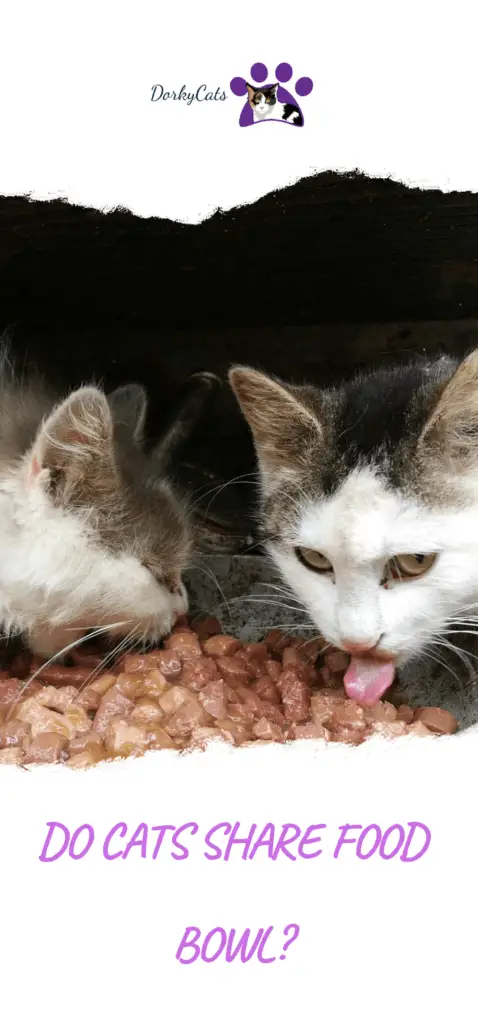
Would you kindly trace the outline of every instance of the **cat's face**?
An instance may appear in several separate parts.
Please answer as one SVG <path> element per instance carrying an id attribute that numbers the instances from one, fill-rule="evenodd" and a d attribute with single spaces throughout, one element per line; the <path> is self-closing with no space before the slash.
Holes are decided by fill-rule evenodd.
<path id="1" fill-rule="evenodd" d="M 12 476 L 9 486 L 15 510 L 11 551 L 3 553 L 2 578 L 13 608 L 12 625 L 21 624 L 38 652 L 47 656 L 91 629 L 113 626 L 112 633 L 155 641 L 170 630 L 176 618 L 187 610 L 187 598 L 181 578 L 189 550 L 187 515 L 166 481 L 158 477 L 153 456 L 146 457 L 138 444 L 145 412 L 145 396 L 141 389 L 122 389 L 109 399 L 98 389 L 89 386 L 76 391 L 55 409 L 39 430 L 35 442 Z"/>
<path id="2" fill-rule="evenodd" d="M 230 379 L 254 437 L 262 477 L 262 523 L 273 560 L 327 641 L 358 656 L 376 659 L 388 668 L 390 685 L 395 667 L 430 649 L 432 642 L 446 643 L 452 621 L 467 620 L 478 612 L 478 359 L 477 351 L 457 369 L 448 359 L 426 366 L 377 373 L 335 391 L 319 392 L 312 388 L 290 388 L 248 369 L 233 369 Z M 379 684 L 387 688 L 385 667 Z"/>
<path id="3" fill-rule="evenodd" d="M 277 93 L 278 83 L 271 86 L 260 88 L 255 88 L 247 83 L 248 97 L 248 101 L 256 116 L 272 115 L 277 99 Z"/>

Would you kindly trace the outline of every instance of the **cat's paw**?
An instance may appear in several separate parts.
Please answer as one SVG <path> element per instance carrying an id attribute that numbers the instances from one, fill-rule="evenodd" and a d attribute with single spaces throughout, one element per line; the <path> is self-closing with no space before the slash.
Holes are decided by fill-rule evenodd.
<path id="1" fill-rule="evenodd" d="M 304 122 L 303 113 L 298 103 L 297 96 L 304 97 L 310 94 L 313 88 L 313 82 L 311 78 L 304 76 L 299 78 L 296 82 L 294 88 L 296 96 L 285 89 L 283 83 L 289 82 L 293 76 L 293 70 L 290 64 L 284 62 L 277 65 L 274 75 L 274 79 L 266 84 L 269 74 L 268 68 L 262 62 L 256 62 L 251 66 L 249 83 L 255 85 L 257 89 L 269 87 L 278 82 L 277 99 L 282 104 L 291 104 L 300 111 L 301 119 L 299 126 L 303 126 Z M 254 120 L 253 110 L 247 100 L 239 117 L 239 126 L 246 126 L 261 122 Z M 236 96 L 241 97 L 246 95 L 248 91 L 246 79 L 240 77 L 234 77 L 230 83 L 231 90 Z M 269 118 L 284 124 L 293 124 L 296 122 L 280 118 Z"/>

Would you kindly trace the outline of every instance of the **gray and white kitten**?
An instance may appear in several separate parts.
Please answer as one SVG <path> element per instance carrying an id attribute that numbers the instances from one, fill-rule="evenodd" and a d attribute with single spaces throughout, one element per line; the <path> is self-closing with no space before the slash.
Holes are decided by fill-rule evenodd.
<path id="1" fill-rule="evenodd" d="M 162 443 L 148 457 L 141 445 L 146 411 L 146 394 L 138 384 L 121 388 L 108 397 L 98 386 L 86 386 L 60 400 L 39 377 L 16 379 L 4 348 L 0 361 L 0 622 L 5 635 L 22 634 L 35 652 L 46 657 L 65 648 L 90 630 L 108 627 L 111 633 L 156 641 L 170 630 L 176 618 L 187 610 L 187 599 L 181 577 L 187 561 L 190 543 L 187 511 L 163 475 L 165 449 Z"/>
<path id="2" fill-rule="evenodd" d="M 475 642 L 478 625 L 478 349 L 461 362 L 447 358 L 376 370 L 333 389 L 287 385 L 250 368 L 236 367 L 229 374 L 232 386 L 252 432 L 261 473 L 261 520 L 271 557 L 325 639 L 352 655 L 345 682 L 350 696 L 372 705 L 393 683 L 397 667 L 408 688 L 408 695 L 420 703 L 437 703 L 437 678 L 442 673 L 438 697 L 467 724 L 473 719 L 478 646 Z M 453 698 L 454 679 L 459 679 L 461 695 Z M 447 678 L 450 692 L 443 692 L 443 678 Z"/>

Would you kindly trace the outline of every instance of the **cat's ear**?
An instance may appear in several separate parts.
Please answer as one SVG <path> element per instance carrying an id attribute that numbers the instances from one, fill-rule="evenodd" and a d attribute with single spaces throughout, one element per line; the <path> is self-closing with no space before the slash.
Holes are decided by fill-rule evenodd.
<path id="1" fill-rule="evenodd" d="M 28 456 L 28 482 L 41 481 L 57 502 L 65 504 L 69 501 L 78 501 L 91 495 L 98 487 L 105 495 L 117 481 L 113 445 L 113 422 L 109 404 L 105 394 L 95 387 L 82 387 L 74 392 L 57 407 L 40 427 L 32 449 Z"/>
<path id="2" fill-rule="evenodd" d="M 278 83 L 276 83 L 270 87 L 270 90 L 273 95 L 276 96 L 278 88 Z"/>
<path id="3" fill-rule="evenodd" d="M 432 448 L 444 456 L 457 460 L 467 458 L 471 455 L 476 459 L 478 455 L 478 349 L 475 350 L 463 360 L 442 391 L 430 414 L 420 437 L 418 447 L 419 451 Z"/>
<path id="4" fill-rule="evenodd" d="M 267 476 L 283 471 L 294 472 L 303 471 L 310 463 L 311 454 L 316 453 L 323 443 L 323 428 L 315 415 L 300 399 L 299 389 L 294 389 L 256 370 L 241 366 L 232 368 L 229 375 L 230 383 L 252 433 L 258 458 L 263 474 Z"/>
<path id="5" fill-rule="evenodd" d="M 246 84 L 248 95 L 249 100 L 251 100 L 255 94 L 255 90 L 250 84 L 246 82 Z"/>
<path id="6" fill-rule="evenodd" d="M 132 383 L 118 388 L 107 397 L 112 411 L 115 430 L 119 436 L 138 444 L 142 442 L 147 409 L 147 395 L 145 389 L 140 384 Z"/>

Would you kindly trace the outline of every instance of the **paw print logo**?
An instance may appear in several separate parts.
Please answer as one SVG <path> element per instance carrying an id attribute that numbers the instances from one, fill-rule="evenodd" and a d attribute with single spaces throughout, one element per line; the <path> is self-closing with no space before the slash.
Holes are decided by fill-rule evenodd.
<path id="1" fill-rule="evenodd" d="M 276 121 L 297 126 L 303 126 L 304 118 L 296 96 L 285 89 L 283 85 L 293 78 L 293 68 L 287 63 L 281 63 L 276 67 L 274 79 L 268 82 L 269 76 L 268 68 L 262 63 L 254 63 L 250 70 L 250 81 L 240 77 L 233 78 L 230 83 L 231 91 L 238 97 L 246 96 L 246 101 L 240 115 L 239 124 L 242 128 L 265 121 Z M 308 77 L 301 77 L 295 82 L 294 91 L 297 96 L 304 97 L 310 94 L 313 88 L 313 81 Z"/>

